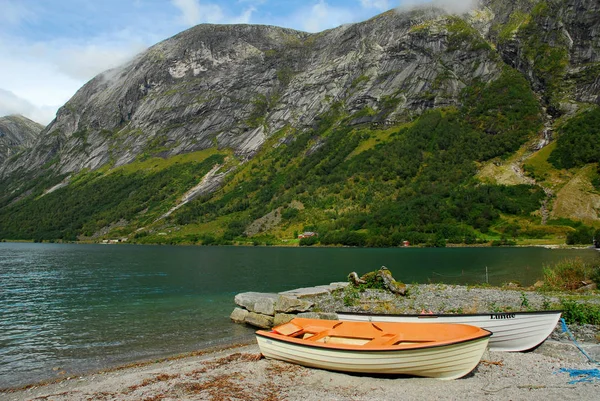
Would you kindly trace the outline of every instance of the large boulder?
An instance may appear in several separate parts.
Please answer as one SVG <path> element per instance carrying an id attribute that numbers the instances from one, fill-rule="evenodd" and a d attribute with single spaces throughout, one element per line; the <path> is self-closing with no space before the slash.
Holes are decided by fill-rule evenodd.
<path id="1" fill-rule="evenodd" d="M 248 292 L 236 294 L 234 301 L 237 305 L 243 307 L 249 311 L 273 316 L 275 303 L 278 298 L 277 294 L 270 293 Z"/>
<path id="2" fill-rule="evenodd" d="M 289 322 L 297 316 L 295 314 L 277 313 L 276 313 L 274 317 L 273 326 L 278 326 Z"/>
<path id="3" fill-rule="evenodd" d="M 275 304 L 275 312 L 285 313 L 300 312 L 305 312 L 309 310 L 315 303 L 308 301 L 296 298 L 296 297 L 284 295 L 280 295 L 277 300 Z"/>
<path id="4" fill-rule="evenodd" d="M 245 319 L 245 323 L 249 324 L 256 327 L 267 329 L 273 327 L 274 317 L 252 312 L 249 312 Z"/>
<path id="5" fill-rule="evenodd" d="M 275 304 L 276 300 L 270 297 L 265 297 L 257 300 L 254 305 L 254 312 L 266 315 L 274 316 L 275 312 Z"/>
<path id="6" fill-rule="evenodd" d="M 230 318 L 233 322 L 238 323 L 244 323 L 247 316 L 248 316 L 249 312 L 245 309 L 240 308 L 236 307 L 232 313 L 231 312 Z"/>
<path id="7" fill-rule="evenodd" d="M 282 292 L 278 293 L 281 295 L 299 298 L 313 297 L 322 295 L 326 295 L 334 291 L 345 288 L 350 283 L 346 282 L 334 282 L 327 285 L 320 285 L 313 287 L 308 287 L 295 289 Z"/>

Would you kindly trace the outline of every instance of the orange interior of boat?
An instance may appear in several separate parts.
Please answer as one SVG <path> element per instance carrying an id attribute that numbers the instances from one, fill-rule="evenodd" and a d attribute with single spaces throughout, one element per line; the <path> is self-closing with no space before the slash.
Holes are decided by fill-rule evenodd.
<path id="1" fill-rule="evenodd" d="M 309 344 L 322 345 L 326 344 L 335 345 L 341 345 L 360 348 L 380 348 L 404 346 L 431 345 L 435 343 L 444 344 L 482 337 L 491 335 L 488 331 L 472 326 L 456 324 L 432 324 L 406 323 L 337 321 L 299 318 L 295 318 L 291 322 L 275 327 L 271 333 L 261 332 L 261 334 L 272 334 L 285 337 L 293 342 L 303 342 Z"/>

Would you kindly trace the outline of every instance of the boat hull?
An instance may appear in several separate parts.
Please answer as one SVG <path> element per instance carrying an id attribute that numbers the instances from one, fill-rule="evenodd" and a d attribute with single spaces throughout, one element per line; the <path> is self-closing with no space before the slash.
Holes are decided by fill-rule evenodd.
<path id="1" fill-rule="evenodd" d="M 446 379 L 456 379 L 469 373 L 477 366 L 487 346 L 491 333 L 486 330 L 469 325 L 455 324 L 442 324 L 424 325 L 416 323 L 396 323 L 348 322 L 327 320 L 294 318 L 291 322 L 276 327 L 271 331 L 258 330 L 255 334 L 262 354 L 266 357 L 299 364 L 304 366 L 337 371 L 374 374 L 410 375 Z"/>
<path id="2" fill-rule="evenodd" d="M 510 312 L 504 313 L 441 315 L 390 315 L 368 314 L 338 313 L 339 319 L 345 321 L 399 322 L 404 323 L 412 322 L 427 323 L 454 323 L 472 325 L 485 329 L 493 333 L 489 341 L 489 347 L 490 351 L 513 352 L 527 351 L 534 348 L 541 344 L 552 332 L 556 326 L 561 315 L 561 311 L 542 311 L 538 312 Z"/>
<path id="3" fill-rule="evenodd" d="M 418 376 L 449 380 L 460 378 L 468 374 L 477 366 L 488 343 L 489 337 L 481 338 L 460 343 L 422 349 L 406 350 L 352 351 L 353 350 L 320 348 L 291 343 L 257 335 L 257 339 L 261 352 L 265 357 L 299 364 L 304 366 L 336 371 L 372 374 L 385 374 Z"/>

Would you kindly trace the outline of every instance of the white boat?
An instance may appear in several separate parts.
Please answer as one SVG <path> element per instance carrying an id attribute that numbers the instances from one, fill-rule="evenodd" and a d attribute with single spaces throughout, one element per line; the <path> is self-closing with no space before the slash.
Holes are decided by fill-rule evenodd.
<path id="1" fill-rule="evenodd" d="M 494 351 L 504 351 L 513 352 L 530 350 L 541 344 L 552 332 L 556 326 L 561 315 L 561 311 L 538 311 L 536 312 L 511 312 L 476 314 L 423 314 L 419 315 L 399 314 L 395 315 L 337 312 L 338 318 L 343 321 L 399 322 L 438 323 L 454 323 L 471 325 L 480 327 L 493 333 L 489 342 L 489 350 Z"/>
<path id="2" fill-rule="evenodd" d="M 258 330 L 255 334 L 262 354 L 266 357 L 299 364 L 305 366 L 337 371 L 376 374 L 412 375 L 447 380 L 459 378 L 471 372 L 478 364 L 487 346 L 491 333 L 478 327 L 456 324 L 439 324 L 428 326 L 412 323 L 389 323 L 347 322 L 327 320 L 295 318 L 289 323 L 276 327 L 271 331 Z"/>

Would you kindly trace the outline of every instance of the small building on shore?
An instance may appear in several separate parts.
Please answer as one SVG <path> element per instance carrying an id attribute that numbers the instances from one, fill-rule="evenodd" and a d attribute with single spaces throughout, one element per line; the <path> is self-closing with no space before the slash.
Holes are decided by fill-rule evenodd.
<path id="1" fill-rule="evenodd" d="M 298 239 L 314 237 L 318 237 L 318 233 L 314 232 L 305 232 L 303 233 L 298 235 Z"/>

